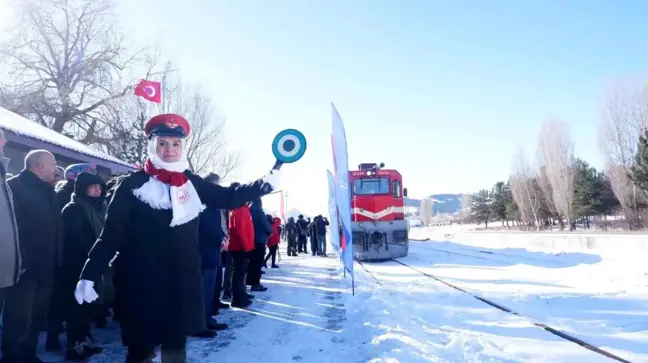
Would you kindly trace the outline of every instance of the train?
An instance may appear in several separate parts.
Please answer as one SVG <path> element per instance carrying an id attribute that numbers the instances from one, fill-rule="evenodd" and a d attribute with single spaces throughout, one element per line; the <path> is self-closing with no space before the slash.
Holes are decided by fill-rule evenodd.
<path id="1" fill-rule="evenodd" d="M 385 163 L 361 163 L 356 170 L 350 170 L 349 174 L 351 205 L 351 227 L 354 258 L 360 261 L 376 262 L 407 256 L 409 247 L 409 225 L 405 215 L 405 206 L 404 199 L 407 195 L 407 188 L 403 188 L 402 177 L 398 170 L 392 169 L 385 169 Z"/>

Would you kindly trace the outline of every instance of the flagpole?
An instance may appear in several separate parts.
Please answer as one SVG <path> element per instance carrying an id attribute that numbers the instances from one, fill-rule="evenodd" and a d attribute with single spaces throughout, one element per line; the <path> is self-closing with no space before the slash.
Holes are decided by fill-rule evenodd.
<path id="1" fill-rule="evenodd" d="M 166 73 L 165 73 L 162 78 L 161 93 L 162 109 L 162 113 L 167 113 L 166 106 L 166 92 L 165 88 L 166 80 Z"/>
<path id="2" fill-rule="evenodd" d="M 165 70 L 162 79 L 161 92 L 162 90 L 162 107 L 163 113 L 168 113 L 167 92 L 166 84 L 167 74 L 172 71 L 171 70 L 172 64 L 170 61 L 165 64 Z"/>

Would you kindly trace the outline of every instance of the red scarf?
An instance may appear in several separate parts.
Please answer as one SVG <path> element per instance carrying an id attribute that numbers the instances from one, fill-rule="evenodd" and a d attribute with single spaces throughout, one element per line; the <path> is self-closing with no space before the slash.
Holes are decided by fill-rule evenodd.
<path id="1" fill-rule="evenodd" d="M 171 172 L 163 169 L 159 169 L 155 168 L 155 167 L 150 159 L 147 159 L 145 164 L 144 171 L 150 176 L 156 177 L 160 181 L 166 184 L 177 187 L 181 187 L 188 181 L 188 177 L 184 173 L 180 172 Z"/>

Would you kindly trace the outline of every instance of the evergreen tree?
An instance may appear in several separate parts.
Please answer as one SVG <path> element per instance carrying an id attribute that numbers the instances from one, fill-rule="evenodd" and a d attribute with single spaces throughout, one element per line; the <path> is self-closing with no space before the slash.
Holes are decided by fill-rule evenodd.
<path id="1" fill-rule="evenodd" d="M 486 228 L 488 228 L 488 222 L 491 216 L 491 196 L 489 190 L 483 189 L 473 196 L 472 206 L 471 210 L 473 220 L 479 223 L 484 223 Z"/>
<path id="2" fill-rule="evenodd" d="M 640 135 L 638 144 L 637 153 L 635 156 L 634 161 L 629 174 L 630 179 L 634 182 L 634 184 L 646 193 L 648 193 L 648 128 L 643 135 Z"/>
<path id="3" fill-rule="evenodd" d="M 502 181 L 498 181 L 493 187 L 491 193 L 491 211 L 492 217 L 496 220 L 501 220 L 503 226 L 506 219 L 507 221 L 506 197 L 507 191 L 506 189 L 507 185 Z"/>
<path id="4" fill-rule="evenodd" d="M 601 194 L 603 186 L 599 177 L 597 170 L 582 159 L 576 159 L 574 165 L 574 195 L 573 206 L 574 212 L 576 217 L 586 218 L 586 223 L 589 229 L 589 217 L 598 213 L 601 205 Z"/>
<path id="5" fill-rule="evenodd" d="M 620 207 L 620 203 L 615 194 L 612 188 L 611 183 L 609 179 L 603 172 L 599 172 L 597 176 L 597 189 L 599 189 L 599 195 L 600 203 L 596 209 L 597 213 L 605 215 L 610 215 L 614 214 L 615 210 Z"/>
<path id="6" fill-rule="evenodd" d="M 508 227 L 508 221 L 520 221 L 521 217 L 519 209 L 517 204 L 515 203 L 510 185 L 510 179 L 506 185 L 505 203 L 506 209 L 506 213 L 507 225 Z"/>

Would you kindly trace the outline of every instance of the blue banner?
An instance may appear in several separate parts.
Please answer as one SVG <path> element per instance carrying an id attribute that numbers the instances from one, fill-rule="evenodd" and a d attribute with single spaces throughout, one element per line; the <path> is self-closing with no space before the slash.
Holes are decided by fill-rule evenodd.
<path id="1" fill-rule="evenodd" d="M 340 243 L 342 251 L 342 260 L 346 270 L 353 275 L 353 245 L 351 229 L 351 218 L 349 180 L 348 158 L 346 138 L 344 127 L 342 120 L 334 105 L 332 103 L 332 136 L 331 134 L 335 173 L 334 177 L 335 181 L 335 194 L 342 230 L 342 238 Z"/>
<path id="2" fill-rule="evenodd" d="M 337 209 L 337 205 L 335 195 L 335 183 L 334 178 L 331 172 L 327 170 L 328 183 L 329 191 L 328 208 L 330 225 L 330 240 L 332 245 L 334 249 L 340 256 L 342 258 L 340 243 L 339 224 L 339 217 Z"/>

